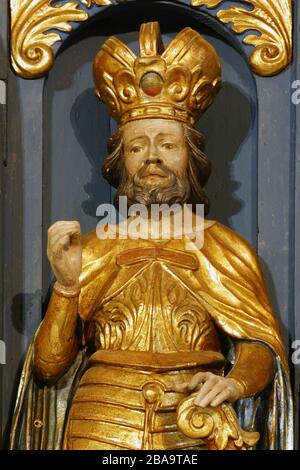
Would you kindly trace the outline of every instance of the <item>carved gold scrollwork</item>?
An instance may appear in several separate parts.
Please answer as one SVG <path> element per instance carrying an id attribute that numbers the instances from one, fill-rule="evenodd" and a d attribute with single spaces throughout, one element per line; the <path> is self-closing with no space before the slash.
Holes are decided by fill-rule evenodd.
<path id="1" fill-rule="evenodd" d="M 255 73 L 264 76 L 271 76 L 276 74 L 283 70 L 292 60 L 292 4 L 291 0 L 240 0 L 241 4 L 250 6 L 250 8 L 239 6 L 231 6 L 227 9 L 219 10 L 216 16 L 224 23 L 231 23 L 232 30 L 239 34 L 254 30 L 261 34 L 248 34 L 243 40 L 244 43 L 255 47 L 249 58 L 251 66 Z M 209 8 L 214 8 L 224 3 L 224 0 L 191 0 L 192 6 L 205 6 Z"/>
<path id="2" fill-rule="evenodd" d="M 76 1 L 70 1 L 66 3 L 55 3 L 51 0 L 10 0 L 11 14 L 11 60 L 14 70 L 20 75 L 25 78 L 35 78 L 48 72 L 53 65 L 54 59 L 54 55 L 52 47 L 56 42 L 61 41 L 61 36 L 53 30 L 68 32 L 72 30 L 71 22 L 81 22 L 88 19 L 88 13 L 84 10 L 79 8 L 80 2 Z M 100 6 L 111 4 L 111 0 L 82 0 L 81 3 L 91 8 L 92 4 Z"/>
<path id="3" fill-rule="evenodd" d="M 112 1 L 110 0 L 81 0 L 81 3 L 85 5 L 89 8 L 94 5 L 101 6 L 107 5 L 111 5 L 112 3 Z"/>
<path id="4" fill-rule="evenodd" d="M 24 78 L 35 78 L 48 72 L 53 65 L 54 57 L 52 46 L 61 39 L 60 34 L 54 30 L 68 32 L 72 30 L 71 22 L 82 22 L 89 18 L 87 11 L 79 8 L 81 4 L 89 8 L 95 5 L 100 7 L 113 4 L 112 0 L 81 0 L 62 3 L 51 0 L 10 0 L 11 12 L 11 59 L 14 70 Z M 269 76 L 279 73 L 290 63 L 292 58 L 292 0 L 241 0 L 240 3 L 252 7 L 232 6 L 225 10 L 218 10 L 217 17 L 224 23 L 231 23 L 233 31 L 240 34 L 250 30 L 256 30 L 259 34 L 249 34 L 243 39 L 244 43 L 255 47 L 249 59 L 252 68 L 258 75 Z M 210 8 L 215 8 L 222 4 L 225 0 L 191 0 L 192 6 L 206 6 Z"/>
<path id="5" fill-rule="evenodd" d="M 215 408 L 211 407 L 203 408 L 195 405 L 194 401 L 196 394 L 192 394 L 186 399 L 182 400 L 178 407 L 177 414 L 177 424 L 180 431 L 185 435 L 193 439 L 202 439 L 207 445 L 209 450 L 246 450 L 254 447 L 257 443 L 260 437 L 259 433 L 255 432 L 248 432 L 243 430 L 240 425 L 234 410 L 231 405 L 225 403 Z"/>

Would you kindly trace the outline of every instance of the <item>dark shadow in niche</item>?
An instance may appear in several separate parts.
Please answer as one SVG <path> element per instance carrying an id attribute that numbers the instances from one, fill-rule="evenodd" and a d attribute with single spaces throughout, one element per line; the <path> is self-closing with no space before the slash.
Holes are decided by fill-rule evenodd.
<path id="1" fill-rule="evenodd" d="M 145 22 L 154 21 L 158 21 L 163 34 L 170 32 L 179 31 L 185 27 L 190 27 L 197 30 L 202 34 L 212 35 L 225 41 L 233 47 L 246 58 L 246 54 L 241 46 L 239 41 L 233 33 L 209 13 L 203 10 L 181 3 L 162 0 L 156 0 L 151 2 L 148 0 L 138 0 L 127 2 L 119 2 L 118 9 L 115 4 L 107 8 L 101 9 L 87 21 L 80 23 L 74 32 L 68 36 L 60 47 L 58 53 L 62 53 L 65 49 L 72 45 L 89 36 L 106 35 L 126 33 L 130 31 L 139 31 L 140 25 Z"/>
<path id="2" fill-rule="evenodd" d="M 208 184 L 207 191 L 210 201 L 211 208 L 209 218 L 217 220 L 226 225 L 230 225 L 230 217 L 242 210 L 245 204 L 239 197 L 233 193 L 241 186 L 241 182 L 232 180 L 232 164 L 236 158 L 239 150 L 249 134 L 252 124 L 252 109 L 255 105 L 236 87 L 229 83 L 224 83 L 222 88 L 214 104 L 200 120 L 197 128 L 206 136 L 206 146 L 205 151 L 213 165 L 212 174 Z"/>
<path id="3" fill-rule="evenodd" d="M 295 338 L 294 337 L 293 331 L 289 330 L 287 326 L 282 323 L 281 318 L 281 313 L 279 308 L 278 297 L 276 290 L 277 290 L 274 282 L 272 273 L 267 263 L 259 256 L 259 260 L 262 271 L 269 300 L 274 313 L 277 319 L 279 320 L 281 333 L 285 343 L 286 351 L 290 351 L 290 346 Z M 290 371 L 290 375 L 292 387 L 294 390 L 294 373 L 296 365 L 292 361 L 292 354 L 289 354 L 288 358 Z"/>
<path id="4" fill-rule="evenodd" d="M 10 430 L 20 376 L 21 369 L 23 364 L 24 344 L 20 332 L 11 315 L 11 305 L 16 294 L 23 291 L 24 285 L 23 273 L 24 269 L 24 248 L 23 237 L 24 213 L 23 186 L 22 182 L 24 162 L 22 158 L 23 152 L 23 135 L 22 120 L 27 112 L 20 110 L 20 79 L 12 72 L 8 71 L 7 82 L 7 105 L 1 118 L 5 118 L 8 107 L 10 120 L 0 122 L 0 126 L 7 124 L 6 133 L 7 140 L 3 149 L 2 162 L 3 179 L 1 183 L 1 194 L 3 198 L 3 205 L 1 215 L 1 270 L 2 276 L 5 280 L 2 296 L 1 322 L 3 326 L 0 339 L 6 341 L 6 366 L 0 367 L 0 401 L 1 413 L 0 420 L 3 433 L 0 433 L 0 448 L 8 448 Z M 25 323 L 25 312 L 21 310 L 22 304 L 17 304 L 15 310 L 15 315 L 21 317 Z M 0 56 L 7 61 L 7 53 L 0 37 Z M 30 325 L 29 321 L 26 317 L 26 326 Z"/>
<path id="5" fill-rule="evenodd" d="M 70 118 L 74 133 L 78 141 L 91 165 L 91 181 L 84 185 L 84 189 L 88 195 L 88 199 L 82 202 L 81 206 L 84 212 L 90 216 L 95 217 L 97 207 L 101 203 L 111 202 L 103 200 L 103 186 L 108 184 L 102 175 L 101 171 L 103 160 L 106 155 L 107 141 L 110 135 L 110 130 L 108 125 L 109 119 L 108 110 L 96 97 L 93 88 L 89 88 L 78 96 L 71 109 Z"/>
<path id="6" fill-rule="evenodd" d="M 10 304 L 12 324 L 14 328 L 18 333 L 31 338 L 33 333 L 32 330 L 31 325 L 36 323 L 36 312 L 39 307 L 41 296 L 41 290 L 37 289 L 34 293 L 17 293 L 11 300 L 11 306 Z M 6 449 L 9 445 L 9 436 L 11 429 L 11 421 L 14 411 L 18 389 L 20 382 L 20 378 L 25 360 L 28 353 L 28 349 L 21 352 L 20 357 L 11 386 L 13 391 L 12 395 L 12 399 L 10 403 L 10 413 L 9 420 L 7 423 L 4 434 L 6 438 Z M 15 354 L 16 348 L 14 352 Z"/>
<path id="7" fill-rule="evenodd" d="M 28 337 L 31 337 L 33 332 L 32 331 L 31 325 L 36 322 L 36 312 L 39 307 L 41 296 L 41 290 L 39 289 L 32 293 L 20 293 L 14 296 L 12 300 L 11 307 L 11 314 L 12 322 L 14 327 L 17 332 Z"/>
<path id="8" fill-rule="evenodd" d="M 279 317 L 280 315 L 278 300 L 275 285 L 274 283 L 272 274 L 266 262 L 260 257 L 259 258 L 260 265 L 263 273 L 265 284 L 267 287 L 268 296 L 272 307 L 277 316 Z"/>

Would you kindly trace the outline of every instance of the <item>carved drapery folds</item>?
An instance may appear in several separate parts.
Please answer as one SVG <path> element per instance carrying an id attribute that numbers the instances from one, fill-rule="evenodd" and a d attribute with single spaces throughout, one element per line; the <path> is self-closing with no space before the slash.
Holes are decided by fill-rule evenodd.
<path id="1" fill-rule="evenodd" d="M 283 70 L 292 60 L 292 4 L 291 0 L 240 0 L 241 6 L 231 6 L 225 9 L 221 9 L 215 14 L 222 23 L 230 23 L 232 30 L 236 33 L 241 34 L 251 30 L 251 34 L 248 34 L 244 37 L 243 42 L 254 47 L 254 51 L 250 54 L 249 61 L 253 71 L 259 75 L 266 76 L 271 76 L 276 74 Z M 214 8 L 222 5 L 225 0 L 191 0 L 192 6 L 205 6 L 209 8 Z M 258 32 L 253 35 L 253 30 Z"/>
<path id="2" fill-rule="evenodd" d="M 116 0 L 93 0 L 69 1 L 64 3 L 59 0 L 10 0 L 11 12 L 11 62 L 16 73 L 25 78 L 35 78 L 43 75 L 49 71 L 53 65 L 54 59 L 53 45 L 63 39 L 59 32 L 71 32 L 73 28 L 72 22 L 85 22 L 89 17 L 89 13 L 83 6 L 89 8 L 93 6 L 102 7 L 122 3 Z M 263 76 L 269 76 L 279 73 L 292 61 L 292 0 L 240 0 L 241 6 L 232 6 L 225 9 L 219 9 L 215 14 L 222 23 L 230 23 L 233 31 L 240 34 L 251 30 L 251 34 L 246 35 L 242 42 L 255 47 L 248 60 L 254 72 Z M 223 6 L 224 0 L 191 0 L 191 6 L 214 8 Z M 253 30 L 258 32 L 253 34 Z"/>

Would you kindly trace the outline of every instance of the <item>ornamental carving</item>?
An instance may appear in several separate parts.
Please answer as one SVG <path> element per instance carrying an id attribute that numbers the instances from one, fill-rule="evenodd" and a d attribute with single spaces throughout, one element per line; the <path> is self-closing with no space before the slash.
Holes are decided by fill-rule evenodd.
<path id="1" fill-rule="evenodd" d="M 45 74 L 50 70 L 54 62 L 54 56 L 53 45 L 63 40 L 60 32 L 65 33 L 71 32 L 73 28 L 72 22 L 85 22 L 89 17 L 88 9 L 94 6 L 101 8 L 121 3 L 117 0 L 91 0 L 71 1 L 64 3 L 60 1 L 46 0 L 10 0 L 11 14 L 11 62 L 16 73 L 25 78 L 36 78 Z M 220 9 L 213 13 L 221 22 L 230 24 L 233 31 L 240 34 L 250 31 L 243 39 L 244 44 L 254 46 L 254 51 L 250 54 L 249 61 L 254 72 L 263 76 L 272 76 L 283 70 L 292 61 L 292 0 L 240 0 L 241 6 L 232 6 L 225 9 Z M 198 7 L 216 8 L 223 5 L 224 0 L 191 0 L 191 6 Z M 258 32 L 253 34 L 253 30 Z"/>
<path id="2" fill-rule="evenodd" d="M 11 14 L 11 59 L 12 65 L 17 74 L 25 78 L 36 78 L 43 75 L 49 71 L 53 65 L 54 61 L 54 54 L 52 46 L 63 39 L 58 32 L 70 32 L 73 28 L 71 22 L 83 22 L 89 18 L 87 11 L 80 8 L 80 3 L 90 8 L 94 4 L 101 6 L 112 4 L 111 0 L 92 0 L 72 1 L 65 3 L 54 2 L 51 0 L 10 0 Z"/>
<path id="3" fill-rule="evenodd" d="M 241 34 L 247 32 L 252 32 L 244 37 L 243 42 L 248 45 L 254 46 L 254 50 L 250 55 L 249 60 L 251 67 L 256 74 L 264 76 L 271 76 L 279 73 L 292 61 L 292 4 L 291 0 L 240 0 L 241 6 L 231 6 L 228 8 L 218 10 L 216 15 L 221 22 L 226 24 L 230 23 L 232 30 L 236 33 Z M 214 8 L 222 5 L 225 0 L 192 0 L 192 6 L 205 6 L 209 8 Z M 253 30 L 258 32 L 253 35 Z"/>

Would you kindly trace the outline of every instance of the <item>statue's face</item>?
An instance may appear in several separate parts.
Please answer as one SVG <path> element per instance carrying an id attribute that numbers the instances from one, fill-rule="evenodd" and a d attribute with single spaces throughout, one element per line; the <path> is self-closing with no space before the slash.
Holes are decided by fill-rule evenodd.
<path id="1" fill-rule="evenodd" d="M 149 207 L 153 204 L 172 204 L 177 203 L 182 204 L 188 201 L 190 193 L 190 183 L 187 175 L 188 161 L 188 150 L 185 139 L 184 128 L 179 122 L 169 120 L 149 118 L 130 122 L 122 127 L 122 138 L 123 142 L 122 157 L 126 171 L 119 185 L 114 201 L 117 205 L 119 196 L 126 196 L 129 207 L 136 203 L 142 204 Z"/>
<path id="2" fill-rule="evenodd" d="M 147 168 L 142 175 L 143 184 L 148 187 L 162 185 L 166 176 L 163 170 L 164 166 L 182 178 L 186 176 L 188 160 L 188 150 L 186 145 L 183 126 L 181 123 L 171 120 L 149 118 L 130 122 L 123 126 L 124 160 L 127 174 L 133 177 L 142 167 Z"/>

